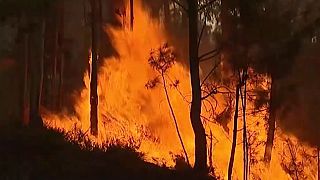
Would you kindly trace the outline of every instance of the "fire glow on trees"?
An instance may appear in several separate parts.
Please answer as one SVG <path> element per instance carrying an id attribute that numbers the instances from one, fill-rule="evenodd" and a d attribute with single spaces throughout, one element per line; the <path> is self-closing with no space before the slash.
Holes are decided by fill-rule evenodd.
<path id="1" fill-rule="evenodd" d="M 174 160 L 173 155 L 179 155 L 183 153 L 170 112 L 162 86 L 156 87 L 151 90 L 145 88 L 145 84 L 153 77 L 158 75 L 148 63 L 151 49 L 156 49 L 164 43 L 167 39 L 164 29 L 164 25 L 152 19 L 146 10 L 142 8 L 141 2 L 135 0 L 134 9 L 135 13 L 134 30 L 110 27 L 105 29 L 111 38 L 113 44 L 119 55 L 105 60 L 99 71 L 98 80 L 98 89 L 99 103 L 98 107 L 99 133 L 97 137 L 91 136 L 92 140 L 99 144 L 117 141 L 119 143 L 128 144 L 132 143 L 136 144 L 139 151 L 145 153 L 145 160 L 156 163 L 164 163 L 169 166 L 174 166 Z M 310 179 L 316 179 L 316 158 L 312 159 L 303 167 L 294 165 L 305 161 L 303 152 L 307 154 L 312 153 L 313 149 L 301 144 L 293 137 L 277 131 L 274 149 L 270 167 L 267 171 L 262 160 L 264 151 L 264 142 L 266 138 L 266 132 L 264 124 L 265 111 L 257 114 L 247 116 L 248 132 L 248 147 L 250 170 L 250 178 L 268 179 L 272 177 L 279 179 L 289 179 L 298 173 L 300 177 L 306 177 Z M 175 111 L 182 139 L 191 164 L 194 164 L 194 136 L 190 122 L 189 112 L 190 90 L 190 79 L 188 71 L 183 65 L 177 62 L 165 72 L 173 80 L 179 80 L 178 88 L 168 88 L 168 94 Z M 85 87 L 77 99 L 75 106 L 76 115 L 72 116 L 63 113 L 58 115 L 49 113 L 43 114 L 45 124 L 50 127 L 62 129 L 67 132 L 73 130 L 75 126 L 86 133 L 90 126 L 90 85 L 88 72 L 84 76 Z M 223 178 L 227 178 L 227 170 L 232 140 L 232 134 L 225 131 L 221 125 L 217 123 L 212 115 L 212 111 L 208 110 L 204 102 L 202 115 L 207 133 L 212 132 L 213 137 L 212 160 L 216 173 Z M 233 172 L 233 177 L 240 179 L 243 175 L 243 161 L 242 144 L 237 144 Z M 223 112 L 226 108 L 228 101 L 223 94 L 217 94 L 215 98 L 218 102 L 216 112 Z M 265 77 L 263 88 L 267 88 L 269 78 Z M 233 124 L 228 123 L 227 127 L 232 130 Z M 243 122 L 239 112 L 239 125 Z M 246 109 L 252 108 L 253 104 L 248 104 Z M 238 135 L 238 142 L 242 142 L 242 137 Z"/>

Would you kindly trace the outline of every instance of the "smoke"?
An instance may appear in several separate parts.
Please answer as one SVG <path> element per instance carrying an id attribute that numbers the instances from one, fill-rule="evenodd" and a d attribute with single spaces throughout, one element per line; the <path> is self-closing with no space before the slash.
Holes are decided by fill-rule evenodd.
<path id="1" fill-rule="evenodd" d="M 78 96 L 80 92 L 85 86 L 83 82 L 83 74 L 88 70 L 89 66 L 88 61 L 89 61 L 91 42 L 91 15 L 90 17 L 91 10 L 89 1 L 70 0 L 64 2 L 64 37 L 65 55 L 64 78 L 64 89 L 66 96 L 66 98 L 63 103 L 64 107 L 71 111 L 74 109 L 70 109 L 75 103 L 74 95 Z M 107 26 L 120 27 L 119 15 L 116 13 L 117 9 L 123 7 L 125 1 L 121 0 L 113 1 L 115 0 L 109 0 L 105 1 L 102 1 L 101 8 L 102 25 Z M 100 55 L 101 59 L 117 56 L 117 53 L 111 43 L 111 39 L 106 32 L 102 30 L 100 41 L 101 44 L 100 49 Z M 99 63 L 100 68 L 104 62 L 102 59 Z"/>
<path id="2" fill-rule="evenodd" d="M 312 49 L 306 50 L 299 56 L 293 66 L 293 67 L 288 76 L 280 81 L 280 87 L 279 91 L 282 96 L 283 100 L 281 108 L 279 110 L 279 121 L 281 128 L 290 133 L 292 133 L 302 140 L 312 145 L 320 146 L 320 132 L 318 128 L 320 127 L 320 83 L 317 78 L 320 77 L 320 73 L 319 69 L 320 67 L 319 52 L 318 54 L 319 45 L 313 45 Z"/>
<path id="3" fill-rule="evenodd" d="M 178 58 L 184 65 L 188 65 L 187 61 L 188 59 L 188 18 L 186 12 L 173 2 L 169 0 L 157 0 L 153 1 L 143 0 L 144 8 L 148 10 L 153 18 L 159 21 L 164 25 L 166 33 L 167 40 L 169 44 L 175 47 L 175 53 Z"/>

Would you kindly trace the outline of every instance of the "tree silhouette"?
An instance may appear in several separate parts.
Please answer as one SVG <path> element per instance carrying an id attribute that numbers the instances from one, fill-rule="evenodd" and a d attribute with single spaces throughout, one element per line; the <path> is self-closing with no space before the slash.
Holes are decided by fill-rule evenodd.
<path id="1" fill-rule="evenodd" d="M 100 45 L 99 40 L 100 42 L 101 18 L 101 4 L 100 0 L 90 0 L 91 10 L 91 23 L 92 43 L 92 57 L 91 68 L 90 95 L 90 103 L 91 107 L 90 114 L 90 122 L 91 134 L 97 136 L 98 134 L 98 95 L 97 91 L 98 81 L 98 66 Z"/>
<path id="2" fill-rule="evenodd" d="M 177 134 L 183 150 L 188 166 L 190 166 L 188 155 L 179 130 L 177 118 L 176 118 L 173 107 L 171 103 L 167 87 L 167 83 L 166 79 L 167 73 L 169 70 L 174 64 L 176 60 L 176 58 L 172 50 L 168 45 L 169 44 L 165 44 L 161 46 L 160 47 L 160 48 L 156 50 L 152 50 L 150 54 L 150 57 L 148 61 L 151 67 L 159 73 L 161 78 L 167 101 L 170 111 L 172 118 L 173 118 Z M 148 81 L 147 85 L 146 83 L 146 88 L 150 89 L 155 87 L 158 83 L 160 83 L 159 77 L 156 77 L 152 80 Z M 179 83 L 178 79 L 177 81 L 170 85 L 177 87 Z"/>

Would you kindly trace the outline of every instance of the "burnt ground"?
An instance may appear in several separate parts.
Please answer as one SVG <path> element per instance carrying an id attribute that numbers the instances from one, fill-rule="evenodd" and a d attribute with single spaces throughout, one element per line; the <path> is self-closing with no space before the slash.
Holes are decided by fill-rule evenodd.
<path id="1" fill-rule="evenodd" d="M 166 167 L 162 167 L 143 161 L 143 155 L 130 148 L 122 147 L 116 145 L 108 147 L 105 151 L 98 148 L 91 148 L 85 149 L 80 147 L 77 143 L 73 143 L 66 140 L 64 135 L 56 131 L 43 128 L 37 129 L 15 126 L 6 126 L 0 125 L 0 179 L 9 180 L 70 180 L 74 179 L 78 180 L 85 179 L 96 180 L 113 179 L 163 179 L 167 180 L 172 179 L 210 179 L 207 177 L 200 177 L 195 175 L 190 169 L 186 170 L 173 170 Z"/>

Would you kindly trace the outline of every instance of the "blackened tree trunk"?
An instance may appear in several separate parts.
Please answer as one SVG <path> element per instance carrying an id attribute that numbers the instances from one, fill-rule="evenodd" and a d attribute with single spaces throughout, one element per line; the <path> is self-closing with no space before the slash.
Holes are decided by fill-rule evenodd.
<path id="1" fill-rule="evenodd" d="M 58 51 L 59 67 L 58 94 L 58 102 L 57 107 L 58 105 L 58 110 L 61 110 L 63 103 L 63 97 L 64 99 L 63 93 L 63 89 L 64 71 L 64 2 L 65 1 L 61 0 L 59 1 L 58 2 L 58 19 L 57 23 L 58 35 L 58 43 L 59 49 Z"/>
<path id="2" fill-rule="evenodd" d="M 35 127 L 42 127 L 43 125 L 42 119 L 40 113 L 40 107 L 42 90 L 43 78 L 43 67 L 44 49 L 44 45 L 45 23 L 45 18 L 41 18 L 41 20 L 40 21 L 35 19 L 34 20 L 38 24 L 33 27 L 32 38 L 32 43 L 33 51 L 29 52 L 31 53 L 30 70 L 30 126 Z"/>
<path id="3" fill-rule="evenodd" d="M 57 4 L 55 9 L 54 28 L 54 46 L 53 55 L 52 78 L 51 87 L 52 85 L 51 93 L 52 91 L 52 100 L 51 98 L 52 103 L 52 107 L 50 107 L 56 111 L 58 110 L 59 96 L 58 85 L 59 78 L 58 77 L 59 51 L 59 29 L 58 25 L 59 19 L 59 5 Z"/>
<path id="4" fill-rule="evenodd" d="M 318 164 L 318 180 L 320 180 L 320 147 L 318 146 L 317 150 Z"/>
<path id="5" fill-rule="evenodd" d="M 39 89 L 38 106 L 38 112 L 40 115 L 40 109 L 42 101 L 43 92 L 44 70 L 44 65 L 45 47 L 45 41 L 46 23 L 46 18 L 42 18 L 41 26 L 41 30 L 40 47 L 39 63 L 40 75 Z"/>
<path id="6" fill-rule="evenodd" d="M 222 60 L 226 62 L 234 62 L 234 54 L 236 35 L 235 31 L 236 29 L 236 23 L 234 15 L 232 13 L 235 7 L 235 3 L 229 0 L 224 0 L 222 1 L 221 2 L 221 17 L 222 39 L 222 55 L 223 59 Z M 233 135 L 233 139 L 230 157 L 228 169 L 228 180 L 232 180 L 232 174 L 235 155 L 237 136 L 238 110 L 239 112 L 239 100 L 241 85 L 241 78 L 239 75 L 239 83 L 236 88 L 236 97 L 235 101 L 236 101 L 235 107 L 234 122 Z M 237 70 L 240 67 L 236 67 Z"/>
<path id="7" fill-rule="evenodd" d="M 22 121 L 22 125 L 26 126 L 29 124 L 30 120 L 29 121 L 30 115 L 30 83 L 29 76 L 30 72 L 29 57 L 30 32 L 28 28 L 28 19 L 25 13 L 23 13 L 19 20 L 18 39 L 17 50 L 15 51 L 19 52 L 17 57 L 21 62 L 21 75 L 20 73 L 21 81 L 21 90 L 20 94 L 21 96 L 20 101 L 21 99 L 20 110 L 19 115 Z"/>
<path id="8" fill-rule="evenodd" d="M 168 28 L 167 24 L 170 23 L 170 17 L 171 19 L 170 12 L 170 3 L 169 1 L 171 0 L 164 0 L 163 8 L 164 14 L 164 18 L 165 24 L 167 29 Z"/>
<path id="9" fill-rule="evenodd" d="M 194 132 L 195 138 L 195 163 L 194 168 L 197 172 L 202 173 L 207 173 L 207 159 L 206 138 L 205 129 L 204 129 L 201 118 L 201 93 L 199 69 L 198 48 L 197 50 L 198 36 L 198 0 L 187 0 L 188 4 L 189 28 L 189 55 L 190 71 L 192 91 L 192 99 L 190 115 L 192 127 Z"/>
<path id="10" fill-rule="evenodd" d="M 236 146 L 237 142 L 237 135 L 238 121 L 238 117 L 239 101 L 240 93 L 241 83 L 239 83 L 236 88 L 235 110 L 234 117 L 233 137 L 231 152 L 229 163 L 228 170 L 228 180 L 232 180 L 232 174 L 234 161 L 235 155 Z"/>
<path id="11" fill-rule="evenodd" d="M 270 95 L 269 106 L 269 113 L 268 126 L 267 139 L 265 148 L 264 159 L 265 163 L 269 166 L 271 160 L 272 152 L 274 141 L 275 132 L 276 124 L 276 104 L 275 100 L 276 92 L 276 84 L 274 78 L 272 78 Z"/>
<path id="12" fill-rule="evenodd" d="M 134 0 L 130 0 L 130 30 L 133 31 L 134 21 Z"/>
<path id="13" fill-rule="evenodd" d="M 243 165 L 243 179 L 246 180 L 248 179 L 249 175 L 249 169 L 248 152 L 248 146 L 247 131 L 246 118 L 247 94 L 247 79 L 246 81 L 247 75 L 247 71 L 246 69 L 243 73 L 243 87 L 244 85 L 243 92 L 240 88 L 240 93 L 242 101 L 243 125 Z"/>
<path id="14" fill-rule="evenodd" d="M 92 58 L 91 69 L 90 96 L 90 103 L 91 107 L 90 116 L 90 122 L 91 134 L 97 136 L 98 134 L 98 96 L 97 91 L 98 77 L 97 73 L 98 69 L 99 47 L 100 26 L 99 19 L 99 14 L 100 16 L 99 9 L 99 3 L 100 5 L 99 0 L 90 0 L 91 6 L 91 16 L 92 16 L 91 20 L 92 46 Z"/>
<path id="15" fill-rule="evenodd" d="M 29 111 L 30 107 L 29 94 L 29 34 L 28 32 L 24 32 L 23 39 L 23 56 L 24 64 L 23 83 L 23 106 L 22 110 L 23 124 L 28 126 L 30 114 Z"/>

